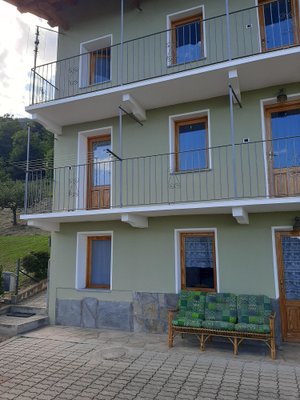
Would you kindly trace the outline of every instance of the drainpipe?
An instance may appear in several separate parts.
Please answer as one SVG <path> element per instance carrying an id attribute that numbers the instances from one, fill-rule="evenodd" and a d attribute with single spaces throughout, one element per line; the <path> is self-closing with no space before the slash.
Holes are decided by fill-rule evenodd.
<path id="1" fill-rule="evenodd" d="M 29 166 L 30 148 L 30 126 L 28 123 L 27 132 L 27 153 L 26 168 L 25 187 L 24 205 L 24 209 L 25 215 L 27 212 L 28 192 L 28 184 Z"/>
<path id="2" fill-rule="evenodd" d="M 231 142 L 232 152 L 231 150 L 232 156 L 232 165 L 233 181 L 234 193 L 234 197 L 237 198 L 237 181 L 236 160 L 236 156 L 235 139 L 234 118 L 233 99 L 233 95 L 231 86 L 229 84 L 229 89 L 230 109 L 230 115 L 231 135 Z"/>
<path id="3" fill-rule="evenodd" d="M 225 0 L 226 14 L 226 22 L 227 38 L 227 42 L 228 60 L 230 61 L 232 60 L 231 49 L 231 42 L 230 27 L 230 23 L 229 6 L 229 0 Z"/>
<path id="4" fill-rule="evenodd" d="M 119 109 L 119 156 L 121 160 L 120 161 L 120 207 L 122 207 L 123 189 L 123 176 L 122 172 L 123 165 L 122 167 L 123 159 L 123 146 L 122 142 L 123 130 L 123 125 L 122 127 L 123 121 L 123 113 L 121 109 Z"/>
<path id="5" fill-rule="evenodd" d="M 120 84 L 123 85 L 123 53 L 124 35 L 124 0 L 121 0 L 121 12 L 120 31 Z"/>

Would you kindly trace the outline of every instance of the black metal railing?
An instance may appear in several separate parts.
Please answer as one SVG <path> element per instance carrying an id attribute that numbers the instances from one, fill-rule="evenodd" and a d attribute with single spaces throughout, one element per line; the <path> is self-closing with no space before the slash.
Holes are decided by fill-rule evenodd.
<path id="1" fill-rule="evenodd" d="M 235 59 L 299 45 L 299 20 L 296 1 L 276 0 L 230 13 L 189 23 L 180 28 L 176 27 L 114 45 L 105 47 L 39 66 L 32 70 L 31 77 L 31 104 L 37 104 L 106 89 L 153 78 L 160 77 Z M 200 24 L 201 29 L 194 24 Z"/>
<path id="2" fill-rule="evenodd" d="M 295 196 L 300 194 L 300 137 L 291 137 L 267 141 L 259 141 L 219 146 L 178 153 L 169 153 L 122 159 L 113 159 L 106 161 L 52 168 L 30 169 L 28 173 L 27 199 L 25 213 L 37 213 L 109 208 L 120 208 L 153 205 L 186 203 L 238 199 L 265 198 L 275 196 Z"/>

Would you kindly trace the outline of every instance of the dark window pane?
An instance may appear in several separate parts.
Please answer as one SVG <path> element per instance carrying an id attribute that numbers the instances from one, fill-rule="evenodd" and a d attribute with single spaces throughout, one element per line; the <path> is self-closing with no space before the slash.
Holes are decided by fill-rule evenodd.
<path id="1" fill-rule="evenodd" d="M 284 270 L 284 281 L 286 300 L 300 300 L 300 237 L 282 236 L 282 250 Z"/>
<path id="2" fill-rule="evenodd" d="M 197 236 L 187 236 L 184 240 L 185 251 L 184 256 L 185 261 L 186 279 L 186 288 L 214 288 L 214 265 L 213 242 L 213 237 Z"/>
<path id="3" fill-rule="evenodd" d="M 195 20 L 194 22 L 177 26 L 176 29 L 176 59 L 177 63 L 183 63 L 195 61 L 200 59 L 202 55 L 201 52 L 201 31 L 200 20 Z"/>
<path id="4" fill-rule="evenodd" d="M 105 186 L 110 185 L 111 173 L 111 168 L 110 157 L 106 150 L 111 148 L 111 144 L 110 140 L 104 141 L 94 142 L 92 146 L 93 152 L 92 158 L 93 166 L 93 186 Z"/>
<path id="5" fill-rule="evenodd" d="M 207 138 L 206 125 L 203 121 L 203 123 L 197 123 L 184 125 L 179 127 L 178 137 L 179 151 L 179 170 L 183 171 L 186 170 L 202 169 L 207 168 Z"/>
<path id="6" fill-rule="evenodd" d="M 273 151 L 274 155 L 273 160 L 273 168 L 284 168 L 300 166 L 300 138 L 294 137 L 295 136 L 300 136 L 300 109 L 294 109 L 285 111 L 275 112 L 271 114 L 271 122 Z"/>
<path id="7" fill-rule="evenodd" d="M 293 22 L 293 17 L 291 0 L 280 0 L 275 2 L 269 3 L 264 5 L 265 33 L 266 31 L 266 48 L 269 49 L 290 45 L 294 43 Z"/>
<path id="8" fill-rule="evenodd" d="M 104 48 L 106 49 L 101 49 L 94 52 L 94 59 L 95 65 L 94 72 L 93 83 L 102 83 L 106 81 L 110 80 L 110 66 L 111 62 L 110 53 L 110 48 Z"/>
<path id="9" fill-rule="evenodd" d="M 91 285 L 101 285 L 110 286 L 110 279 L 111 257 L 111 240 L 92 240 L 92 247 L 91 252 L 92 250 L 91 261 L 91 278 L 90 276 Z"/>

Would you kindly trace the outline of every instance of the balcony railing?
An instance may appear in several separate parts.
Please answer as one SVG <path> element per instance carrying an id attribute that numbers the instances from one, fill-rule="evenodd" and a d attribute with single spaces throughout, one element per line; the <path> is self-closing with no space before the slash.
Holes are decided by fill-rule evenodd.
<path id="1" fill-rule="evenodd" d="M 153 78 L 160 77 L 244 57 L 299 45 L 299 19 L 296 1 L 277 0 L 257 6 L 218 16 L 201 20 L 199 34 L 195 34 L 195 28 L 194 23 L 186 24 L 183 32 L 178 32 L 178 28 L 163 31 L 113 45 L 82 54 L 39 66 L 32 70 L 31 81 L 31 104 L 37 104 L 106 89 Z"/>
<path id="2" fill-rule="evenodd" d="M 246 199 L 293 196 L 300 196 L 300 137 L 291 137 L 269 141 L 262 141 L 220 146 L 179 153 L 171 153 L 129 158 L 121 160 L 115 159 L 99 162 L 53 168 L 32 169 L 28 171 L 28 181 L 25 214 L 96 209 L 134 207 L 155 205 L 189 203 L 237 199 Z M 208 161 L 207 167 L 203 168 L 203 158 Z"/>

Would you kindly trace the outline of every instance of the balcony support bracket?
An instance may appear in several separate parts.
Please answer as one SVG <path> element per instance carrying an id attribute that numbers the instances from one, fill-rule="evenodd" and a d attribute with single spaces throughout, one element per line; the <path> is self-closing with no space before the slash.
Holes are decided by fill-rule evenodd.
<path id="1" fill-rule="evenodd" d="M 146 119 L 146 112 L 145 110 L 138 102 L 134 97 L 127 93 L 125 93 L 124 95 L 123 93 L 122 101 L 124 105 L 139 121 L 145 121 Z"/>
<path id="2" fill-rule="evenodd" d="M 235 104 L 239 104 L 240 108 L 241 106 L 241 92 L 239 79 L 237 70 L 230 70 L 228 74 L 229 81 L 229 85 L 232 89 L 234 93 L 233 100 Z"/>
<path id="3" fill-rule="evenodd" d="M 52 232 L 59 232 L 60 230 L 60 225 L 59 223 L 44 221 L 28 220 L 27 223 L 27 225 L 33 227 L 38 228 L 45 231 Z"/>
<path id="4" fill-rule="evenodd" d="M 138 215 L 132 214 L 122 214 L 121 219 L 122 222 L 127 223 L 133 227 L 136 228 L 148 228 L 148 219 L 149 218 Z"/>
<path id="5" fill-rule="evenodd" d="M 233 207 L 232 210 L 232 214 L 233 216 L 239 224 L 243 224 L 245 225 L 249 224 L 249 219 L 248 212 L 242 207 Z"/>
<path id="6" fill-rule="evenodd" d="M 38 114 L 32 114 L 32 118 L 33 120 L 38 122 L 46 128 L 46 129 L 59 136 L 62 135 L 62 127 L 45 118 Z"/>

